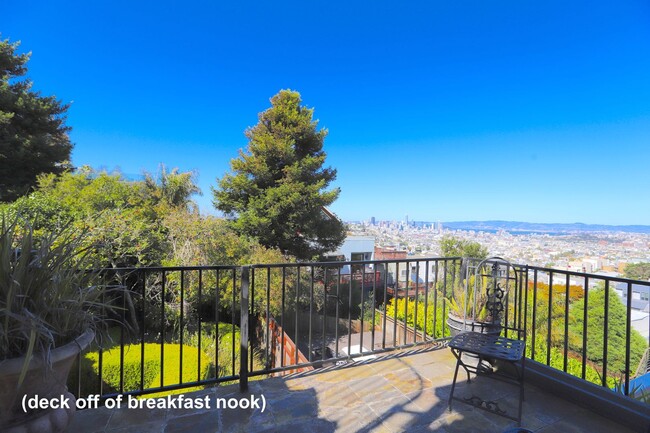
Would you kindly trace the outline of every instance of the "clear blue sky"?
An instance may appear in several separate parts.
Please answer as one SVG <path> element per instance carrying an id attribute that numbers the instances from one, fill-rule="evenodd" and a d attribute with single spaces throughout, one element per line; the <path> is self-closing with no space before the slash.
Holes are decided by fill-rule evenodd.
<path id="1" fill-rule="evenodd" d="M 72 103 L 69 113 L 74 164 L 120 169 L 125 173 L 155 172 L 159 164 L 197 171 L 204 196 L 197 198 L 203 212 L 212 212 L 210 186 L 229 169 L 229 162 L 247 143 L 242 131 L 257 122 L 257 113 L 269 107 L 269 98 L 284 87 L 299 91 L 329 134 L 324 144 L 329 164 L 337 169 L 341 197 L 331 208 L 346 220 L 375 218 L 442 221 L 499 219 L 538 222 L 574 222 L 616 224 L 650 224 L 650 4 L 646 1 L 568 1 L 529 2 L 515 1 L 327 2 L 67 1 L 3 0 L 0 27 L 3 38 L 22 41 L 21 51 L 33 51 L 28 73 L 38 91 Z"/>

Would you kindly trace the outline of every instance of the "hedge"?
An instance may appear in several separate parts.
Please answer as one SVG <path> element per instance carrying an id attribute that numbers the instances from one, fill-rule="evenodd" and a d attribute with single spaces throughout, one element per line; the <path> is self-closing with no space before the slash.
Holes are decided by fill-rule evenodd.
<path id="1" fill-rule="evenodd" d="M 182 372 L 182 383 L 191 382 L 203 379 L 207 376 L 210 366 L 210 359 L 203 353 L 199 353 L 198 349 L 194 347 L 183 345 Z M 124 346 L 124 372 L 123 387 L 124 391 L 140 390 L 141 379 L 141 344 L 133 344 Z M 155 388 L 160 386 L 161 363 L 161 345 L 157 343 L 145 343 L 144 348 L 144 378 L 143 389 Z M 102 380 L 110 387 L 115 390 L 120 390 L 120 364 L 121 354 L 120 347 L 118 346 L 103 352 L 102 361 Z M 164 349 L 163 386 L 179 384 L 180 362 L 181 345 L 166 343 Z M 90 361 L 94 374 L 99 376 L 99 352 L 90 352 L 85 355 L 86 360 Z M 149 394 L 148 397 L 173 393 L 183 393 L 195 390 L 202 389 L 202 387 L 193 387 L 175 391 L 156 394 Z M 198 370 L 198 362 L 200 356 L 201 371 Z"/>

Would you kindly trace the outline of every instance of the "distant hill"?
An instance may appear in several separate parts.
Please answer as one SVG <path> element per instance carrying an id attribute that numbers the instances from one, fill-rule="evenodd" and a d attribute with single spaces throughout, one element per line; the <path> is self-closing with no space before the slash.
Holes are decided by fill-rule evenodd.
<path id="1" fill-rule="evenodd" d="M 528 232 L 551 233 L 603 232 L 617 232 L 646 233 L 650 234 L 650 226 L 646 225 L 608 225 L 594 224 L 572 223 L 533 223 L 495 220 L 497 221 L 472 221 L 450 222 L 443 222 L 443 228 L 462 230 L 491 231 L 504 230 L 510 232 Z"/>

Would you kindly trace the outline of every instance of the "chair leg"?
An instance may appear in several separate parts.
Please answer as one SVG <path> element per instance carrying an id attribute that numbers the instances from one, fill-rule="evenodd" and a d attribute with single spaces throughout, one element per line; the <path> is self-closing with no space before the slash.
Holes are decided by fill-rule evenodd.
<path id="1" fill-rule="evenodd" d="M 471 384 L 471 378 L 470 371 L 462 360 L 463 352 L 459 351 L 460 352 L 453 352 L 456 357 L 460 366 L 462 366 L 466 373 L 467 377 L 467 382 Z"/>
<path id="2" fill-rule="evenodd" d="M 454 376 L 448 402 L 448 411 L 451 411 L 451 406 L 455 387 L 457 378 L 458 371 L 461 363 L 460 358 L 458 358 L 456 364 Z"/>

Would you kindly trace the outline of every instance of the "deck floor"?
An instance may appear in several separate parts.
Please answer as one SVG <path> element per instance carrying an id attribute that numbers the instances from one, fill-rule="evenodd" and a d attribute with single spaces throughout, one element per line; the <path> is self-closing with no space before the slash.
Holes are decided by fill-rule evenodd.
<path id="1" fill-rule="evenodd" d="M 372 360 L 282 377 L 251 381 L 247 393 L 240 393 L 237 385 L 222 386 L 185 394 L 186 398 L 197 400 L 209 398 L 211 409 L 112 409 L 103 408 L 78 412 L 68 430 L 75 433 L 107 432 L 166 432 L 288 432 L 292 433 L 309 432 L 443 432 L 502 432 L 516 426 L 515 422 L 455 401 L 451 413 L 447 408 L 455 361 L 449 349 L 432 347 L 391 353 Z M 544 392 L 534 386 L 526 384 L 522 427 L 541 433 L 569 433 L 573 432 L 606 433 L 632 431 L 588 410 Z M 463 380 L 458 382 L 456 395 L 462 397 L 474 394 L 487 395 L 511 412 L 516 411 L 518 388 L 485 378 L 478 378 L 468 384 Z M 220 402 L 249 401 L 252 394 L 260 405 L 264 396 L 265 409 L 215 408 L 218 398 Z"/>

